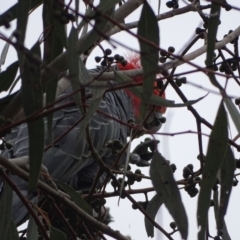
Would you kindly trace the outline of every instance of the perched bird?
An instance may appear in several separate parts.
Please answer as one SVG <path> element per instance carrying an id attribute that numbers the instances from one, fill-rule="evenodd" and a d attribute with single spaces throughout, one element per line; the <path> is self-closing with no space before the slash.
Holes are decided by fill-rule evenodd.
<path id="1" fill-rule="evenodd" d="M 84 134 L 81 139 L 77 140 L 80 128 L 78 124 L 70 131 L 64 135 L 68 129 L 82 117 L 82 113 L 76 105 L 74 103 L 70 106 L 54 112 L 52 129 L 53 139 L 60 139 L 44 152 L 43 156 L 42 163 L 48 170 L 51 177 L 67 184 L 76 190 L 88 191 L 91 187 L 97 174 L 99 169 L 99 165 L 92 157 Z M 89 127 L 92 140 L 94 146 L 102 160 L 107 166 L 111 167 L 119 156 L 111 148 L 107 147 L 107 143 L 117 139 L 123 147 L 127 142 L 127 137 L 130 135 L 131 127 L 127 124 L 129 120 L 137 121 L 139 113 L 140 99 L 128 90 L 122 89 L 121 90 L 107 91 L 102 99 L 97 112 L 93 115 L 89 123 Z M 6 158 L 11 159 L 23 157 L 28 155 L 29 148 L 27 123 L 25 123 L 12 129 L 11 133 L 5 136 L 5 141 L 11 144 L 13 148 L 3 150 L 2 155 Z M 21 224 L 26 218 L 29 213 L 17 195 L 13 192 L 12 213 L 12 218 L 17 226 Z M 17 176 L 9 174 L 10 177 L 25 198 L 34 203 L 37 203 L 39 199 L 37 192 L 28 191 L 28 183 Z M 155 132 L 160 129 L 161 125 L 160 119 L 165 111 L 165 107 L 156 107 L 145 126 L 150 131 Z M 61 93 L 58 99 L 65 98 L 60 102 L 54 105 L 55 107 L 75 101 L 71 95 L 73 89 L 69 87 Z M 124 66 L 119 63 L 114 67 L 122 70 L 140 68 L 139 61 L 136 57 L 131 59 Z M 103 184 L 106 178 L 106 173 L 103 173 L 98 180 L 97 189 Z M 107 84 L 109 89 L 117 85 L 116 81 L 112 80 Z M 123 154 L 119 162 L 120 165 L 124 165 L 126 158 L 126 154 Z M 46 133 L 45 142 L 45 146 L 52 144 Z M 90 72 L 101 72 L 105 67 L 100 67 Z M 153 94 L 159 94 L 159 90 L 155 89 Z M 135 81 L 143 81 L 138 76 Z M 89 104 L 91 100 L 86 100 L 86 104 Z M 1 194 L 1 181 L 0 183 L 0 196 Z"/>

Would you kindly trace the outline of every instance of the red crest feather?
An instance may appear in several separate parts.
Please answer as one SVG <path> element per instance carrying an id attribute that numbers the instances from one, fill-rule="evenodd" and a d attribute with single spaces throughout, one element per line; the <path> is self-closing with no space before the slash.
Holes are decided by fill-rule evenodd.
<path id="1" fill-rule="evenodd" d="M 128 70 L 137 69 L 141 67 L 140 59 L 140 55 L 135 53 L 130 53 L 126 58 L 126 59 L 128 63 L 124 66 L 120 63 L 117 64 L 118 68 L 121 70 Z M 127 94 L 133 99 L 133 103 L 135 114 L 138 118 L 139 115 L 139 111 L 140 103 L 141 100 L 130 91 L 127 88 L 126 90 Z M 155 87 L 153 92 L 155 95 L 159 95 L 160 91 L 157 87 L 157 82 L 155 82 L 154 85 Z M 164 113 L 166 112 L 166 107 L 156 106 L 156 108 L 159 112 Z M 144 79 L 140 76 L 136 77 L 135 77 L 132 79 L 136 82 L 142 82 L 143 80 Z M 161 97 L 164 98 L 165 98 L 165 92 L 164 92 Z"/>

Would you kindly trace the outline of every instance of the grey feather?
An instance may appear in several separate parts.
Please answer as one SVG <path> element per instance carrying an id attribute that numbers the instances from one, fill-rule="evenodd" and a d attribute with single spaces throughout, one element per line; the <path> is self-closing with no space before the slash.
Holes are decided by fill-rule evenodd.
<path id="1" fill-rule="evenodd" d="M 48 169 L 51 176 L 56 179 L 71 185 L 75 190 L 85 190 L 90 188 L 99 169 L 98 165 L 92 158 L 88 148 L 88 144 L 84 136 L 78 142 L 79 126 L 77 126 L 57 142 L 49 149 L 44 153 L 42 162 Z M 91 136 L 95 147 L 104 162 L 109 166 L 113 164 L 117 156 L 112 153 L 112 150 L 105 146 L 107 142 L 117 138 L 123 145 L 126 144 L 129 128 L 99 113 L 95 113 L 92 118 L 89 124 Z M 131 100 L 124 90 L 120 90 L 106 93 L 98 109 L 106 114 L 125 122 L 130 119 L 134 119 L 133 109 Z M 27 124 L 23 124 L 11 130 L 13 131 L 5 137 L 5 140 L 13 145 L 12 149 L 3 151 L 2 155 L 7 158 L 15 158 L 24 156 L 28 156 L 28 133 Z M 82 117 L 82 114 L 77 107 L 74 105 L 55 112 L 53 118 L 53 122 L 52 131 L 54 140 L 60 136 Z M 25 218 L 28 212 L 14 192 L 12 207 L 12 216 L 14 221 L 18 226 Z M 16 176 L 10 175 L 10 176 L 21 192 L 26 198 L 35 203 L 37 202 L 37 192 L 28 192 L 28 184 L 24 181 Z M 54 106 L 58 106 L 73 101 L 73 97 L 68 97 Z M 59 98 L 69 95 L 72 91 L 71 86 L 61 94 Z M 106 176 L 103 174 L 100 178 L 98 186 L 102 184 Z M 46 136 L 45 143 L 46 146 L 50 144 L 50 140 Z M 115 82 L 110 82 L 109 87 L 115 85 Z M 124 163 L 124 155 L 120 162 Z M 1 179 L 0 181 L 0 192 L 1 188 Z"/>

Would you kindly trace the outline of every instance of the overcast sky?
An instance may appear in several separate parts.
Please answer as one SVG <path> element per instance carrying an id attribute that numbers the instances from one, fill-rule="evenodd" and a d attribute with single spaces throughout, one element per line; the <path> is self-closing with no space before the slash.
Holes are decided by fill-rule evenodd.
<path id="1" fill-rule="evenodd" d="M 199 153 L 198 149 L 197 134 L 187 134 L 172 136 L 162 136 L 160 134 L 155 137 L 161 140 L 159 148 L 160 152 L 169 160 L 177 165 L 177 170 L 175 173 L 175 179 L 182 179 L 182 170 L 187 164 L 191 163 L 195 165 L 195 170 L 199 168 L 199 162 L 196 157 Z M 195 30 L 202 22 L 198 14 L 193 12 L 171 18 L 159 22 L 160 30 L 161 48 L 167 49 L 170 46 L 174 46 L 178 53 L 193 36 Z M 111 212 L 114 217 L 114 221 L 111 225 L 112 229 L 120 230 L 122 234 L 129 235 L 134 239 L 148 239 L 145 231 L 143 215 L 138 211 L 133 211 L 130 202 L 126 199 L 120 201 L 120 206 L 117 205 L 118 198 L 112 198 L 107 200 L 107 205 L 111 207 Z M 176 133 L 189 130 L 196 131 L 196 120 L 186 108 L 173 109 L 168 109 L 166 115 L 167 121 L 160 132 Z M 227 226 L 232 239 L 239 239 L 239 229 L 240 215 L 239 200 L 240 198 L 239 187 L 233 189 L 226 218 Z M 201 116 L 211 123 L 213 123 L 220 100 L 220 96 L 210 91 L 207 97 L 194 106 Z M 26 47 L 30 48 L 37 40 L 41 34 L 42 30 L 41 15 L 41 8 L 39 8 L 30 15 L 26 41 Z M 220 41 L 229 30 L 233 30 L 239 26 L 240 13 L 236 9 L 229 12 L 222 9 L 221 17 L 222 22 L 219 28 L 217 37 Z M 189 219 L 189 239 L 196 239 L 197 234 L 196 209 L 197 197 L 192 198 L 182 189 L 182 196 L 187 212 Z M 209 91 L 201 89 L 190 84 L 184 84 L 181 89 L 189 100 L 196 99 L 205 95 Z M 187 75 L 188 82 L 197 84 L 210 90 L 217 91 L 209 82 L 209 79 L 202 73 Z M 131 48 L 138 49 L 138 41 L 126 33 L 120 33 L 113 37 L 119 41 L 122 41 Z M 169 232 L 171 231 L 169 224 L 172 220 L 167 211 L 162 207 L 163 211 L 159 215 L 160 225 Z M 227 91 L 230 96 L 239 96 L 239 89 L 234 81 L 230 80 L 228 84 Z M 96 66 L 94 57 L 101 54 L 100 50 L 96 49 L 91 55 L 87 62 L 87 67 L 92 68 Z M 11 62 L 15 61 L 17 57 L 14 50 L 11 47 L 5 65 L 1 67 L 4 70 Z M 166 92 L 167 99 L 174 100 L 181 103 L 181 101 L 173 89 L 169 87 Z M 1 0 L 0 14 L 17 2 L 12 0 L 5 1 Z M 214 237 L 216 234 L 214 221 L 212 217 L 213 209 L 210 209 L 210 227 L 210 232 Z M 126 22 L 131 22 L 139 19 L 140 9 L 126 19 Z M 133 186 L 134 189 L 152 186 L 150 181 L 144 181 Z M 204 67 L 205 54 L 193 61 L 200 66 Z M 0 29 L 1 32 L 9 36 L 15 28 L 15 21 L 13 21 L 12 26 L 9 30 Z M 179 73 L 192 69 L 189 65 L 185 64 L 186 66 L 179 67 L 177 71 Z M 150 0 L 151 5 L 157 14 L 158 4 L 158 0 Z M 165 5 L 166 1 L 161 1 L 161 14 L 169 10 Z M 127 50 L 118 46 L 113 53 L 127 53 Z M 240 8 L 240 1 L 229 0 L 228 3 Z M 134 195 L 135 200 L 141 201 L 145 199 L 144 194 Z M 203 136 L 204 150 L 205 154 L 208 141 L 208 137 Z M 202 46 L 205 43 L 201 40 L 191 51 Z M 231 126 L 231 133 L 233 137 L 237 134 L 235 128 Z M 202 125 L 203 133 L 209 134 L 209 129 Z M 4 42 L 0 39 L 0 51 L 3 49 Z M 180 239 L 180 235 L 177 233 L 173 235 L 176 240 Z M 180 7 L 186 6 L 185 1 L 180 1 Z M 226 79 L 218 77 L 219 82 L 224 83 Z M 155 239 L 167 239 L 157 234 Z M 144 172 L 147 176 L 149 170 L 145 167 Z M 108 43 L 104 43 L 103 47 L 111 47 Z M 234 150 L 236 158 L 239 158 L 239 154 Z M 149 193 L 149 200 L 154 195 Z M 109 185 L 108 191 L 113 191 Z M 139 142 L 135 140 L 133 146 Z M 208 2 L 200 1 L 204 4 Z"/>

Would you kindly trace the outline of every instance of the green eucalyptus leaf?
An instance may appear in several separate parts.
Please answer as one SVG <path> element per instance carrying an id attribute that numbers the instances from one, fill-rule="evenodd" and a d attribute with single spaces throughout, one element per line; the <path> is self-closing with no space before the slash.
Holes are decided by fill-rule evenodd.
<path id="1" fill-rule="evenodd" d="M 62 182 L 58 181 L 56 181 L 59 186 L 67 193 L 78 206 L 90 215 L 92 215 L 92 207 L 83 199 L 79 193 L 78 193 L 72 188 L 68 185 Z"/>
<path id="2" fill-rule="evenodd" d="M 79 61 L 81 61 L 78 55 L 77 50 L 78 34 L 77 29 L 73 26 L 70 32 L 68 43 L 69 47 L 67 51 L 68 62 L 69 76 L 69 77 L 71 81 L 73 91 L 77 91 L 73 96 L 76 104 L 78 106 L 82 113 L 83 113 L 83 111 L 81 99 L 81 95 L 79 90 L 82 85 L 79 78 L 80 72 L 80 66 Z"/>
<path id="3" fill-rule="evenodd" d="M 114 9 L 116 4 L 117 4 L 121 1 L 119 0 L 107 0 L 103 1 L 100 1 L 100 4 L 98 5 L 97 10 L 102 12 L 106 12 L 111 9 L 113 8 Z"/>
<path id="4" fill-rule="evenodd" d="M 223 103 L 221 102 L 212 131 L 210 135 L 208 147 L 203 171 L 200 191 L 198 200 L 197 217 L 199 228 L 198 236 L 198 240 L 202 240 L 205 239 L 205 235 L 207 226 L 208 212 L 210 204 L 210 200 L 212 188 L 214 185 L 216 180 L 217 174 L 224 160 L 228 144 L 227 118 Z"/>
<path id="5" fill-rule="evenodd" d="M 151 218 L 154 219 L 155 219 L 157 213 L 163 203 L 163 201 L 161 197 L 157 194 L 148 202 L 148 203 L 146 211 Z M 152 223 L 145 217 L 145 226 L 148 237 L 154 237 L 154 227 Z"/>
<path id="6" fill-rule="evenodd" d="M 183 239 L 187 239 L 188 233 L 188 220 L 178 187 L 174 178 L 172 170 L 167 160 L 157 151 L 153 155 L 152 161 L 150 167 L 150 176 L 154 187 L 157 193 L 162 200 L 169 212 L 173 218 Z"/>
<path id="7" fill-rule="evenodd" d="M 227 108 L 228 112 L 229 112 L 235 126 L 238 132 L 239 134 L 240 132 L 240 117 L 239 112 L 235 105 L 234 104 L 231 100 L 230 98 L 226 97 L 224 97 L 223 100 Z"/>
<path id="8" fill-rule="evenodd" d="M 190 100 L 184 103 L 180 103 L 172 104 L 171 103 L 164 105 L 167 107 L 185 107 L 190 106 L 200 101 L 205 98 L 208 94 L 207 94 L 204 96 L 194 100 Z M 162 102 L 164 101 L 161 99 L 166 100 L 156 95 L 152 94 L 150 101 L 150 104 L 158 106 L 164 106 Z M 163 102 L 166 103 L 165 101 Z M 167 101 L 169 101 L 168 99 Z"/>
<path id="9" fill-rule="evenodd" d="M 60 39 L 61 45 L 62 46 L 65 48 L 69 47 L 67 45 L 67 38 L 65 29 L 63 24 L 57 24 L 56 26 L 56 30 L 58 38 L 59 41 Z"/>
<path id="10" fill-rule="evenodd" d="M 31 5 L 31 0 L 18 0 L 17 15 L 17 35 L 18 33 L 17 42 L 17 46 L 24 46 L 25 35 L 27 27 L 28 17 L 28 11 Z M 21 48 L 17 48 L 19 63 L 20 66 L 24 64 L 23 62 L 25 57 L 24 53 Z"/>
<path id="11" fill-rule="evenodd" d="M 8 95 L 0 99 L 0 112 L 2 112 L 12 99 L 16 96 L 19 91 L 16 92 L 10 95 Z"/>
<path id="12" fill-rule="evenodd" d="M 11 94 L 19 81 L 20 81 L 21 77 L 19 74 L 17 77 L 13 82 L 9 90 L 9 96 Z"/>
<path id="13" fill-rule="evenodd" d="M 54 13 L 58 11 L 62 12 L 64 7 L 60 4 L 56 4 L 56 1 L 52 0 L 44 0 L 42 17 L 44 29 L 45 29 L 44 33 L 44 52 L 43 61 L 47 64 L 51 63 L 53 60 L 63 52 L 63 47 L 66 47 L 66 38 L 65 25 L 60 22 L 55 16 Z M 57 75 L 45 86 L 46 90 L 46 106 L 54 102 L 56 93 L 57 85 L 59 79 Z M 47 117 L 47 121 L 48 137 L 51 143 L 53 138 L 52 133 L 52 129 L 53 113 L 49 113 Z"/>
<path id="14" fill-rule="evenodd" d="M 77 36 L 78 35 L 77 30 L 73 27 L 70 33 L 69 40 L 68 56 L 69 70 L 69 77 L 71 81 L 73 90 L 74 91 L 81 89 L 79 88 L 92 80 L 92 78 L 89 73 L 84 64 L 77 54 L 76 48 L 78 39 Z M 86 112 L 80 126 L 81 130 L 79 132 L 78 141 L 85 132 L 85 130 L 94 113 L 95 113 L 98 108 L 101 101 L 106 88 L 106 82 L 101 82 L 95 81 L 91 84 L 91 88 L 93 92 L 93 96 L 90 102 L 89 107 Z M 74 95 L 74 97 L 76 104 L 83 113 L 83 110 L 81 102 L 81 96 L 79 91 Z"/>
<path id="15" fill-rule="evenodd" d="M 217 226 L 220 231 L 223 227 L 224 223 L 224 217 L 226 213 L 231 192 L 233 184 L 234 173 L 235 171 L 236 165 L 234 156 L 230 146 L 228 146 L 225 159 L 224 160 L 220 170 L 220 183 L 221 187 L 220 204 L 218 215 L 218 217 Z"/>
<path id="16" fill-rule="evenodd" d="M 5 62 L 9 48 L 10 44 L 9 40 L 10 41 L 13 39 L 14 35 L 12 34 L 8 39 L 9 41 L 5 43 L 5 44 L 2 51 L 0 59 L 0 65 L 4 65 L 5 63 Z"/>
<path id="17" fill-rule="evenodd" d="M 51 226 L 49 227 L 50 229 L 50 240 L 67 240 L 67 239 L 64 233 L 58 229 L 55 228 Z"/>
<path id="18" fill-rule="evenodd" d="M 213 195 L 214 205 L 214 213 L 216 221 L 217 222 L 218 222 L 219 210 L 219 202 L 218 197 L 219 193 L 217 189 L 216 192 L 215 190 Z M 223 225 L 221 229 L 222 233 L 223 233 L 221 237 L 222 239 L 223 240 L 231 240 L 231 238 L 228 232 L 226 224 L 223 218 Z"/>
<path id="19" fill-rule="evenodd" d="M 212 68 L 213 68 L 214 53 L 216 41 L 216 37 L 219 23 L 220 16 L 221 6 L 224 1 L 222 0 L 216 0 L 211 3 L 210 19 L 209 20 L 207 24 L 208 24 L 207 44 L 207 51 L 206 66 Z M 211 72 L 208 73 L 210 81 L 213 85 L 221 89 L 221 87 L 220 85 L 217 81 L 215 77 L 215 74 Z"/>
<path id="20" fill-rule="evenodd" d="M 15 224 L 11 218 L 10 223 L 10 225 L 7 238 L 5 239 L 10 240 L 19 240 L 18 232 Z"/>
<path id="21" fill-rule="evenodd" d="M 79 7 L 80 5 L 79 0 L 75 0 L 75 17 L 77 25 L 78 25 L 79 15 L 78 17 Z"/>
<path id="22" fill-rule="evenodd" d="M 92 93 L 92 97 L 89 102 L 89 107 L 88 107 L 83 119 L 80 125 L 79 124 L 80 129 L 79 131 L 78 140 L 85 134 L 85 130 L 92 117 L 95 113 L 98 108 L 104 94 L 107 86 L 107 82 L 94 80 L 91 84 L 90 86 Z M 78 60 L 79 66 L 78 64 L 79 69 L 78 73 L 79 73 L 78 81 L 80 86 L 84 85 L 93 80 L 82 60 L 79 57 Z"/>
<path id="23" fill-rule="evenodd" d="M 109 21 L 107 18 L 102 15 L 97 13 L 94 10 L 94 13 L 89 13 L 94 15 L 91 16 L 94 16 L 95 20 L 95 23 L 92 30 L 88 33 L 88 36 L 84 42 L 79 46 L 78 47 L 78 53 L 79 55 L 83 53 L 85 53 L 85 55 L 88 55 L 88 52 L 86 52 L 89 48 L 93 46 L 102 36 L 102 32 L 106 32 L 107 25 Z M 106 15 L 110 17 L 112 17 L 112 15 L 114 12 L 114 8 L 116 0 L 106 0 L 104 1 L 100 1 L 100 3 L 97 9 Z M 83 21 L 81 26 L 82 26 L 86 23 L 84 22 Z M 106 5 L 106 9 L 105 7 Z"/>
<path id="24" fill-rule="evenodd" d="M 11 219 L 12 201 L 13 193 L 11 188 L 7 183 L 6 185 L 5 181 L 1 192 L 0 201 L 0 233 L 1 239 L 8 239 L 9 230 L 11 226 Z"/>
<path id="25" fill-rule="evenodd" d="M 13 63 L 12 63 L 6 70 L 0 73 L 0 92 L 5 91 L 7 91 L 10 87 L 14 80 L 16 76 L 16 75 L 19 65 L 18 66 L 18 61 L 17 61 Z"/>
<path id="26" fill-rule="evenodd" d="M 80 57 L 79 62 L 79 80 L 82 85 L 86 85 L 93 80 L 92 76 L 90 75 L 89 71 L 86 67 L 82 60 L 81 59 Z M 97 88 L 97 84 L 95 87 Z M 94 87 L 93 88 L 94 90 Z"/>
<path id="27" fill-rule="evenodd" d="M 41 72 L 39 63 L 31 58 L 27 58 L 24 63 L 23 71 L 21 75 L 22 79 L 22 88 L 21 86 L 22 94 L 22 102 L 24 111 L 26 116 L 30 116 L 42 108 L 43 102 L 43 92 L 41 82 Z M 29 182 L 29 188 L 33 190 L 36 186 L 41 166 L 44 146 L 44 125 L 43 118 L 40 118 L 33 121 L 28 122 L 29 146 L 30 177 Z M 40 49 L 38 41 L 31 50 L 32 55 L 40 59 L 41 54 Z"/>
<path id="28" fill-rule="evenodd" d="M 27 240 L 38 240 L 38 227 L 35 222 L 35 221 L 32 216 L 33 215 L 30 215 L 28 223 L 27 232 Z"/>
<path id="29" fill-rule="evenodd" d="M 0 26 L 2 26 L 4 21 L 3 20 L 7 18 L 9 22 L 17 18 L 17 14 L 19 3 L 17 3 L 11 7 L 3 13 L 0 16 Z M 29 8 L 28 9 L 28 13 L 31 9 L 32 10 L 36 8 L 42 4 L 43 0 L 25 0 L 25 1 Z"/>
<path id="30" fill-rule="evenodd" d="M 207 95 L 204 96 L 195 100 L 191 100 L 187 102 L 178 104 L 175 104 L 174 101 L 165 99 L 159 96 L 152 94 L 150 99 L 149 102 L 149 103 L 153 105 L 167 107 L 171 108 L 178 107 L 183 107 L 190 106 L 198 102 L 207 96 Z M 133 81 L 131 78 L 124 74 L 120 72 L 115 71 L 114 73 L 115 79 L 117 82 L 122 83 L 132 83 Z M 128 88 L 128 90 L 138 97 L 141 98 L 142 93 L 143 89 L 141 86 L 134 86 L 136 87 L 132 87 Z"/>
<path id="31" fill-rule="evenodd" d="M 154 82 L 156 78 L 156 75 L 158 71 L 158 52 L 157 48 L 159 45 L 159 31 L 158 22 L 154 12 L 150 6 L 147 1 L 145 1 L 142 10 L 140 18 L 138 25 L 138 35 L 154 44 L 156 47 L 152 46 L 141 39 L 139 39 L 140 48 L 141 54 L 141 64 L 143 68 L 143 87 L 141 96 L 140 115 L 140 119 L 144 119 L 153 92 L 154 86 Z"/>
<path id="32" fill-rule="evenodd" d="M 100 1 L 99 5 L 97 6 L 96 10 L 91 8 L 88 8 L 86 11 L 86 13 L 78 27 L 78 31 L 80 31 L 85 24 L 87 23 L 89 23 L 84 20 L 87 19 L 91 18 L 95 16 L 96 12 L 100 12 L 105 13 L 112 9 L 114 9 L 116 4 L 119 3 L 119 0 L 103 0 L 105 1 Z M 95 26 L 97 26 L 96 24 Z"/>

